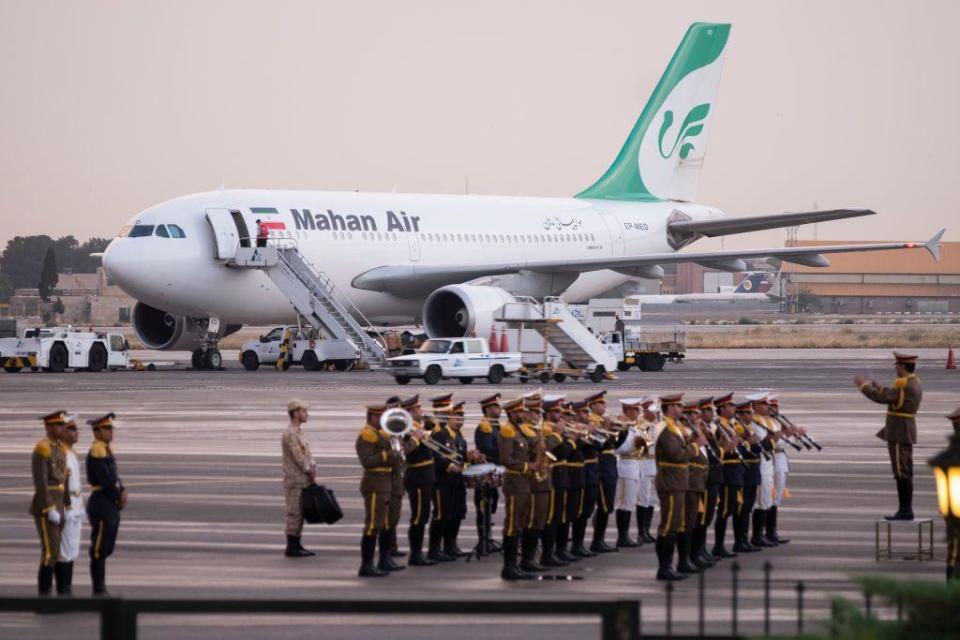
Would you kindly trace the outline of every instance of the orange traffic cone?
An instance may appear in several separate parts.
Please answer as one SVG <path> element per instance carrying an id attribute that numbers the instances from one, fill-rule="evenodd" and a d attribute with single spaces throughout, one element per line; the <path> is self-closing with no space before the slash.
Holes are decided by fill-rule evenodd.
<path id="1" fill-rule="evenodd" d="M 954 352 L 951 345 L 948 351 L 946 367 L 948 370 L 957 368 L 955 361 Z"/>
<path id="2" fill-rule="evenodd" d="M 501 334 L 501 338 L 499 350 L 501 352 L 508 352 L 509 350 L 507 339 L 507 333 L 504 329 Z"/>
<path id="3" fill-rule="evenodd" d="M 490 352 L 496 352 L 498 343 L 497 338 L 497 332 L 495 327 L 492 327 L 489 342 L 489 348 Z"/>

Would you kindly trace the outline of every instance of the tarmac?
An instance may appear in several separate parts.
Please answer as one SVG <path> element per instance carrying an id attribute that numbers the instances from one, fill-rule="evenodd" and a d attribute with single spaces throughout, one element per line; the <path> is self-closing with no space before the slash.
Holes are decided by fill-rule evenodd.
<path id="1" fill-rule="evenodd" d="M 115 443 L 121 475 L 130 493 L 115 554 L 108 563 L 108 583 L 113 595 L 150 598 L 453 599 L 641 600 L 644 633 L 664 633 L 664 585 L 654 580 L 656 564 L 652 545 L 581 561 L 559 572 L 579 579 L 508 584 L 500 581 L 498 557 L 406 570 L 378 580 L 357 578 L 362 507 L 354 440 L 363 420 L 363 407 L 394 394 L 431 396 L 450 390 L 467 402 L 467 439 L 480 416 L 477 400 L 495 389 L 486 383 L 397 386 L 389 376 L 375 372 L 242 371 L 233 353 L 227 353 L 225 371 L 205 372 L 174 368 L 149 372 L 0 374 L 0 596 L 34 595 L 39 546 L 27 508 L 32 491 L 28 455 L 42 431 L 38 416 L 61 407 L 87 418 L 112 410 L 118 414 Z M 796 581 L 805 582 L 806 630 L 828 616 L 831 597 L 844 596 L 863 604 L 853 576 L 878 574 L 935 581 L 944 577 L 943 525 L 936 511 L 934 483 L 925 461 L 945 445 L 950 426 L 943 416 L 960 403 L 960 372 L 944 370 L 946 352 L 920 349 L 924 397 L 917 425 L 915 510 L 919 518 L 933 518 L 935 561 L 875 561 L 875 522 L 895 509 L 895 491 L 885 447 L 874 435 L 883 422 L 883 408 L 864 399 L 851 383 L 856 372 L 889 384 L 894 375 L 888 350 L 701 350 L 657 373 L 628 372 L 605 384 L 615 413 L 617 398 L 679 390 L 697 398 L 736 389 L 740 394 L 769 389 L 779 393 L 784 414 L 810 429 L 824 451 L 791 452 L 790 498 L 781 509 L 780 532 L 793 540 L 788 546 L 740 556 L 739 631 L 756 634 L 762 629 L 763 563 L 772 563 L 772 631 L 792 634 L 796 628 Z M 587 618 L 426 616 L 145 616 L 140 619 L 140 638 L 384 638 L 475 637 L 494 633 L 500 638 L 579 638 L 599 635 L 599 622 Z M 284 559 L 283 508 L 280 478 L 280 435 L 286 424 L 285 403 L 299 396 L 313 405 L 306 431 L 319 466 L 320 482 L 334 489 L 346 515 L 335 526 L 308 526 L 303 544 L 319 554 L 311 559 Z M 0 614 L 0 638 L 98 637 L 98 620 L 87 615 Z M 732 561 L 726 560 L 705 574 L 707 632 L 730 631 Z M 673 631 L 695 632 L 697 579 L 677 583 L 673 596 Z M 544 384 L 544 392 L 580 397 L 601 388 L 587 381 Z M 903 549 L 917 548 L 917 525 L 897 525 L 894 540 Z M 85 543 L 75 573 L 75 594 L 89 593 Z M 472 506 L 461 532 L 460 547 L 470 548 L 475 541 Z M 509 380 L 495 388 L 508 397 L 538 388 Z M 84 428 L 77 449 L 83 457 L 92 437 Z M 155 359 L 181 363 L 184 354 L 158 354 Z M 607 541 L 616 536 L 612 521 Z"/>

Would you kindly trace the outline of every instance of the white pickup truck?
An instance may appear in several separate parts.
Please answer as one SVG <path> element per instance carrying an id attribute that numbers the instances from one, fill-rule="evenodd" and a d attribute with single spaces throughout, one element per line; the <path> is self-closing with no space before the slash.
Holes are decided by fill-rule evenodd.
<path id="1" fill-rule="evenodd" d="M 25 330 L 20 338 L 0 338 L 0 368 L 11 373 L 18 372 L 26 366 L 34 370 L 41 369 L 45 372 L 59 373 L 68 368 L 95 372 L 107 369 L 111 370 L 128 368 L 130 361 L 127 343 L 123 335 L 84 331 L 77 331 L 69 328 L 37 328 Z"/>
<path id="2" fill-rule="evenodd" d="M 331 364 L 339 371 L 348 370 L 356 363 L 360 356 L 356 347 L 348 340 L 325 339 L 318 336 L 312 327 L 278 326 L 256 339 L 245 342 L 242 347 L 240 357 L 243 367 L 249 371 L 254 371 L 262 364 L 274 365 L 277 369 L 286 370 L 292 364 L 301 364 L 305 370 L 314 371 L 322 369 L 324 364 Z"/>
<path id="3" fill-rule="evenodd" d="M 518 372 L 521 367 L 521 353 L 491 353 L 486 338 L 440 338 L 426 340 L 416 352 L 387 359 L 389 370 L 399 384 L 408 384 L 412 378 L 423 378 L 426 383 L 432 385 L 446 378 L 456 378 L 463 384 L 471 384 L 475 378 L 485 377 L 490 384 L 499 384 L 504 377 Z"/>

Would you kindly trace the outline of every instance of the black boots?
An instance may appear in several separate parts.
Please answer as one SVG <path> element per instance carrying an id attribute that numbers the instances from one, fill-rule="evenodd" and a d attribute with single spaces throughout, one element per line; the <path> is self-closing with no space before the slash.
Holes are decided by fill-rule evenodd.
<path id="1" fill-rule="evenodd" d="M 737 554 L 729 551 L 725 548 L 725 534 L 727 526 L 727 518 L 722 518 L 718 516 L 715 525 L 715 544 L 712 553 L 716 558 L 730 558 L 737 557 Z"/>
<path id="2" fill-rule="evenodd" d="M 468 554 L 460 549 L 457 544 L 457 539 L 461 523 L 461 520 L 445 520 L 443 528 L 443 553 L 455 559 Z"/>
<path id="3" fill-rule="evenodd" d="M 369 535 L 363 535 L 361 543 L 361 566 L 358 572 L 358 576 L 363 577 L 382 577 L 388 575 L 388 572 L 380 569 L 374 565 L 374 559 L 377 543 L 377 536 Z"/>
<path id="4" fill-rule="evenodd" d="M 521 550 L 520 569 L 526 572 L 532 573 L 544 571 L 544 567 L 536 561 L 536 554 L 540 536 L 539 531 L 527 528 L 523 530 L 521 536 Z"/>
<path id="5" fill-rule="evenodd" d="M 638 541 L 645 543 L 653 543 L 656 539 L 651 534 L 650 529 L 654 513 L 654 506 L 644 507 L 638 506 L 636 509 L 638 532 Z"/>
<path id="6" fill-rule="evenodd" d="M 556 546 L 557 550 L 556 555 L 561 560 L 568 563 L 578 561 L 580 557 L 572 554 L 568 549 L 568 544 L 570 537 L 571 527 L 570 523 L 560 524 L 558 528 Z"/>
<path id="7" fill-rule="evenodd" d="M 760 549 L 752 545 L 749 541 L 749 512 L 744 511 L 733 516 L 734 533 L 735 543 L 733 548 L 734 552 L 741 553 L 746 553 L 759 551 Z"/>
<path id="8" fill-rule="evenodd" d="M 392 551 L 393 549 L 393 538 L 392 531 L 388 530 L 381 530 L 379 533 L 379 561 L 377 567 L 380 571 L 389 572 L 403 570 L 405 566 L 397 564 L 393 559 Z"/>
<path id="9" fill-rule="evenodd" d="M 658 571 L 655 579 L 662 581 L 674 581 L 684 579 L 686 576 L 680 574 L 675 571 L 672 566 L 673 550 L 676 543 L 675 536 L 658 536 L 655 542 L 655 547 L 658 560 Z"/>
<path id="10" fill-rule="evenodd" d="M 690 563 L 691 539 L 691 532 L 684 532 L 676 535 L 676 542 L 678 554 L 678 562 L 676 570 L 678 574 L 689 574 L 698 573 L 700 569 Z"/>
<path id="11" fill-rule="evenodd" d="M 707 529 L 707 525 L 698 525 L 691 534 L 691 545 L 690 560 L 693 565 L 702 570 L 713 566 L 717 563 L 717 559 L 710 554 L 706 548 Z"/>
<path id="12" fill-rule="evenodd" d="M 609 518 L 609 514 L 598 510 L 594 519 L 594 534 L 590 549 L 595 553 L 607 553 L 619 551 L 617 548 L 609 545 L 605 542 L 605 536 Z"/>
<path id="13" fill-rule="evenodd" d="M 109 596 L 106 589 L 105 582 L 105 567 L 106 559 L 91 559 L 90 564 L 90 571 L 92 586 L 92 595 L 95 597 L 104 597 Z"/>
<path id="14" fill-rule="evenodd" d="M 790 539 L 779 536 L 777 529 L 777 523 L 778 507 L 774 506 L 768 509 L 766 527 L 766 538 L 771 541 L 779 545 L 790 543 Z"/>
<path id="15" fill-rule="evenodd" d="M 46 596 L 50 595 L 53 585 L 54 574 L 55 570 L 53 566 L 40 565 L 38 572 L 38 594 L 41 596 Z"/>
<path id="16" fill-rule="evenodd" d="M 428 549 L 428 559 L 437 562 L 447 562 L 454 561 L 455 558 L 443 552 L 441 548 L 443 543 L 444 521 L 435 520 L 430 523 Z"/>
<path id="17" fill-rule="evenodd" d="M 287 535 L 287 545 L 284 554 L 287 557 L 304 557 L 313 556 L 316 554 L 309 551 L 302 547 L 300 536 Z"/>
<path id="18" fill-rule="evenodd" d="M 568 566 L 568 562 L 560 558 L 555 552 L 557 546 L 558 530 L 560 525 L 553 523 L 546 526 L 541 535 L 541 554 L 540 563 L 544 568 Z"/>
<path id="19" fill-rule="evenodd" d="M 56 580 L 56 591 L 58 595 L 67 596 L 72 595 L 72 586 L 73 562 L 57 562 L 54 567 L 54 573 Z"/>
<path id="20" fill-rule="evenodd" d="M 502 546 L 503 556 L 503 568 L 501 574 L 502 579 L 509 581 L 524 580 L 530 580 L 535 577 L 521 570 L 517 565 L 519 540 L 518 536 L 505 537 Z"/>
<path id="21" fill-rule="evenodd" d="M 587 524 L 587 520 L 584 516 L 575 520 L 572 525 L 572 543 L 570 551 L 571 555 L 580 558 L 594 557 L 596 554 L 590 551 L 584 547 L 584 542 Z"/>
<path id="22" fill-rule="evenodd" d="M 756 548 L 773 547 L 777 545 L 765 538 L 765 533 L 767 510 L 761 509 L 754 509 L 752 516 L 752 535 L 749 543 Z"/>
<path id="23" fill-rule="evenodd" d="M 397 540 L 397 536 L 396 527 L 390 529 L 390 555 L 394 558 L 404 557 L 408 554 L 399 549 Z"/>
<path id="24" fill-rule="evenodd" d="M 620 510 L 616 510 L 616 523 L 618 535 L 616 543 L 617 548 L 632 548 L 640 546 L 640 542 L 632 540 L 629 535 L 630 522 L 632 513 L 630 511 Z"/>
<path id="25" fill-rule="evenodd" d="M 913 520 L 914 518 L 912 507 L 913 484 L 912 480 L 902 479 L 896 479 L 899 506 L 898 510 L 893 516 L 885 516 L 885 520 Z"/>
<path id="26" fill-rule="evenodd" d="M 425 530 L 425 525 L 411 525 L 408 531 L 408 539 L 410 550 L 408 564 L 411 566 L 434 566 L 436 562 L 427 558 L 423 553 L 423 545 Z"/>

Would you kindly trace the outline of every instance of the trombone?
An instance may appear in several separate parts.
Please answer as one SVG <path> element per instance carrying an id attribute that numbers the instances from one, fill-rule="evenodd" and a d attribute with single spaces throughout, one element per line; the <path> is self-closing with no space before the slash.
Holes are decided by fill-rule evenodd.
<path id="1" fill-rule="evenodd" d="M 799 430 L 796 436 L 797 440 L 801 443 L 808 449 L 815 447 L 818 451 L 822 451 L 822 447 L 811 435 L 804 433 L 799 433 Z M 772 415 L 779 423 L 785 427 L 797 430 L 798 428 L 790 419 L 778 412 Z"/>

